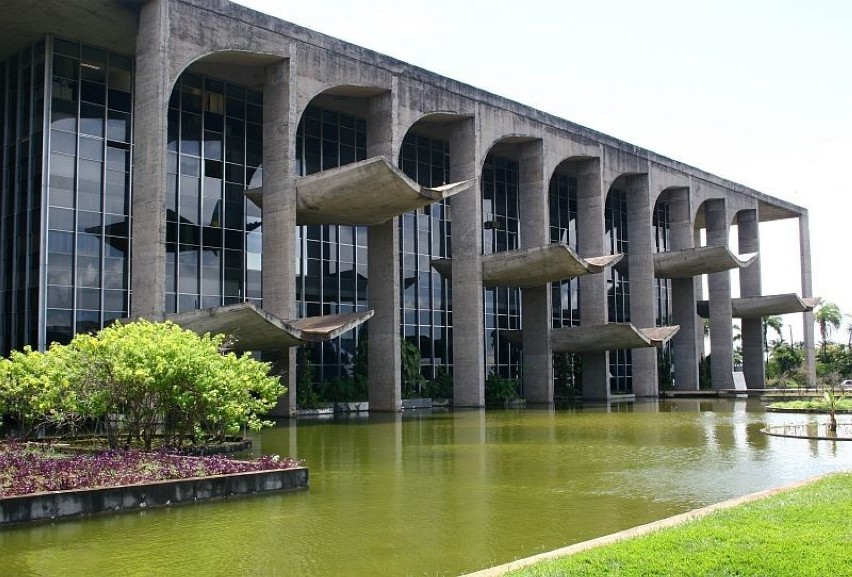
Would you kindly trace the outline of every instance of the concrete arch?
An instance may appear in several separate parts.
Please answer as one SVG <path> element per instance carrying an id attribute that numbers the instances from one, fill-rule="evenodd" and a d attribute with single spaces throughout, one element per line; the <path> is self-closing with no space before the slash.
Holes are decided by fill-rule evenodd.
<path id="1" fill-rule="evenodd" d="M 486 145 L 481 143 L 480 148 L 483 152 L 477 159 L 476 175 L 481 175 L 484 164 L 489 155 L 496 152 L 499 153 L 506 148 L 521 145 L 527 145 L 533 143 L 543 144 L 543 137 L 519 133 L 508 133 L 496 138 Z"/>
<path id="2" fill-rule="evenodd" d="M 170 90 L 174 89 L 181 75 L 188 72 L 211 77 L 221 80 L 230 81 L 255 90 L 262 91 L 265 80 L 265 70 L 267 66 L 286 60 L 287 56 L 270 52 L 255 52 L 247 50 L 233 49 L 220 49 L 196 54 L 193 58 L 186 61 L 174 71 L 173 76 L 169 78 Z"/>
<path id="3" fill-rule="evenodd" d="M 401 167 L 402 144 L 406 136 L 413 131 L 426 136 L 443 140 L 450 142 L 450 181 L 456 181 L 474 178 L 470 171 L 470 164 L 473 160 L 475 132 L 473 124 L 474 118 L 473 114 L 466 114 L 453 111 L 441 110 L 423 114 L 400 129 L 398 138 L 394 148 L 394 163 Z"/>

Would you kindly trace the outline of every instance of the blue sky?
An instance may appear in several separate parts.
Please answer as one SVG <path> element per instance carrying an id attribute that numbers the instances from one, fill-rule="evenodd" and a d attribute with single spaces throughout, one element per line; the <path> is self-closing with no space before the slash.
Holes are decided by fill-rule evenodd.
<path id="1" fill-rule="evenodd" d="M 697 2 L 657 0 L 580 2 L 483 0 L 410 2 L 383 0 L 316 0 L 301 3 L 266 0 L 242 0 L 242 4 L 377 51 L 554 114 L 808 208 L 810 213 L 814 292 L 852 315 L 852 271 L 847 254 L 852 240 L 852 185 L 848 173 L 852 157 L 852 2 L 766 0 Z M 762 227 L 761 242 L 764 293 L 800 292 L 797 223 L 785 221 Z M 784 317 L 800 335 L 801 316 Z M 845 326 L 837 338 L 846 342 Z"/>

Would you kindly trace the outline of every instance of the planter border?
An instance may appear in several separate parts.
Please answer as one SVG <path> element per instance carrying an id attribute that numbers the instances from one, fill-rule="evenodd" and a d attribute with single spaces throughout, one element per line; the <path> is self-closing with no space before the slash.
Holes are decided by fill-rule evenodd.
<path id="1" fill-rule="evenodd" d="M 0 498 L 0 527 L 25 523 L 61 520 L 103 514 L 142 510 L 152 508 L 260 493 L 308 489 L 309 476 L 308 469 L 304 467 L 258 471 L 160 481 L 150 483 L 49 492 Z"/>

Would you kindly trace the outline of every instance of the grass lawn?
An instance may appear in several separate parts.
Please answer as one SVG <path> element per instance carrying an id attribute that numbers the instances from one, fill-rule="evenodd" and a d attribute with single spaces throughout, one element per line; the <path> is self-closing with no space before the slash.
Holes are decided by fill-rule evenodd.
<path id="1" fill-rule="evenodd" d="M 837 474 L 802 487 L 730 509 L 717 511 L 703 518 L 647 535 L 551 561 L 546 561 L 509 574 L 516 577 L 596 576 L 603 575 L 624 577 L 675 576 L 704 576 L 827 577 L 852 575 L 852 474 Z"/>
<path id="2" fill-rule="evenodd" d="M 803 400 L 775 402 L 767 406 L 770 408 L 789 409 L 811 409 L 822 410 L 827 412 L 829 408 L 829 404 L 823 399 L 814 399 L 810 400 Z M 839 411 L 852 411 L 852 398 L 839 398 L 834 408 Z"/>

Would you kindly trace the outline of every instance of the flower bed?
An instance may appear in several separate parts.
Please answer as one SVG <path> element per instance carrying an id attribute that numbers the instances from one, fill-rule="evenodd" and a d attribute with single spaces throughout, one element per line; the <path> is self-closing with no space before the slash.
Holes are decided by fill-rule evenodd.
<path id="1" fill-rule="evenodd" d="M 42 446 L 11 443 L 0 447 L 0 525 L 57 520 L 99 514 L 108 514 L 265 492 L 308 489 L 308 470 L 297 461 L 270 456 L 254 461 L 239 461 L 220 456 L 193 457 L 162 451 L 146 453 L 135 451 L 106 451 L 98 453 L 74 454 L 62 453 Z"/>
<path id="2" fill-rule="evenodd" d="M 293 459 L 266 456 L 254 461 L 240 461 L 218 455 L 199 457 L 191 457 L 163 451 L 148 452 L 114 450 L 88 454 L 67 454 L 37 445 L 11 443 L 0 446 L 0 498 L 44 492 L 141 484 L 162 481 L 271 470 L 283 470 L 297 467 L 301 464 Z"/>

